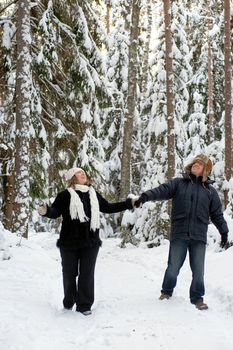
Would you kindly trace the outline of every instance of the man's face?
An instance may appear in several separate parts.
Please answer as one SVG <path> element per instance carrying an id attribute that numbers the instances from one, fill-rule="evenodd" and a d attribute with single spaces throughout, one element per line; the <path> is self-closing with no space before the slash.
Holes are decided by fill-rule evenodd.
<path id="1" fill-rule="evenodd" d="M 194 163 L 193 164 L 191 168 L 191 173 L 195 175 L 196 176 L 202 176 L 203 174 L 204 169 L 204 165 L 201 161 L 197 161 Z"/>

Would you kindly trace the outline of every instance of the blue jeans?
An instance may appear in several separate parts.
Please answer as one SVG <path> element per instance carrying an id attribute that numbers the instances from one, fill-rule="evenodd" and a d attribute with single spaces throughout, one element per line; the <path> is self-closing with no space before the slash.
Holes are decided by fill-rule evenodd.
<path id="1" fill-rule="evenodd" d="M 170 242 L 169 256 L 168 259 L 168 265 L 165 273 L 161 292 L 167 294 L 171 296 L 176 285 L 177 281 L 177 277 L 182 266 L 184 262 L 188 251 L 189 251 L 189 261 L 192 272 L 192 280 L 189 294 L 191 303 L 195 304 L 198 300 L 202 300 L 205 292 L 204 281 L 204 267 L 206 246 L 205 242 L 193 240 L 175 239 Z"/>

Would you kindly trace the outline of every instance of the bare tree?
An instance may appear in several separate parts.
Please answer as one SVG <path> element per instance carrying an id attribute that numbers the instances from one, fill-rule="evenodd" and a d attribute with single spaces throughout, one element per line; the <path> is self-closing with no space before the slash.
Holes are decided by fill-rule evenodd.
<path id="1" fill-rule="evenodd" d="M 166 77 L 166 85 L 167 107 L 167 143 L 168 163 L 167 178 L 170 179 L 174 176 L 175 159 L 174 154 L 174 108 L 173 79 L 173 68 L 172 49 L 172 45 L 171 22 L 171 11 L 170 0 L 164 0 L 164 8 L 165 30 L 165 55 Z"/>
<path id="2" fill-rule="evenodd" d="M 232 175 L 232 113 L 231 90 L 231 76 L 232 76 L 231 72 L 232 68 L 231 57 L 231 21 L 230 4 L 230 0 L 224 0 L 224 57 L 225 69 L 224 67 L 225 75 L 225 87 L 224 91 L 225 99 L 225 177 L 228 182 Z M 228 191 L 224 191 L 224 196 L 225 208 L 228 203 Z"/>
<path id="3" fill-rule="evenodd" d="M 29 176 L 28 172 L 29 164 L 29 130 L 30 108 L 31 84 L 31 66 L 30 43 L 31 39 L 30 30 L 30 0 L 18 0 L 17 23 L 17 54 L 16 77 L 16 129 L 15 152 L 15 195 L 14 218 L 14 231 L 18 232 L 27 239 L 28 235 L 29 200 Z"/>
<path id="4" fill-rule="evenodd" d="M 127 112 L 125 118 L 124 127 L 123 146 L 121 164 L 121 172 L 120 195 L 121 200 L 124 198 L 130 193 L 131 160 L 131 150 L 132 142 L 133 126 L 135 110 L 136 102 L 137 75 L 137 48 L 139 32 L 140 0 L 132 0 L 132 21 L 130 31 L 129 55 L 128 78 L 128 84 L 127 107 Z"/>

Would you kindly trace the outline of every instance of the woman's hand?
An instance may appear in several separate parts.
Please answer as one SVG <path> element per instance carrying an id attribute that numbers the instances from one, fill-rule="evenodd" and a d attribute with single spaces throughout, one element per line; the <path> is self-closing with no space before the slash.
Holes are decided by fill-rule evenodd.
<path id="1" fill-rule="evenodd" d="M 43 216 L 47 213 L 47 205 L 41 205 L 43 206 L 39 206 L 37 210 L 40 215 Z"/>

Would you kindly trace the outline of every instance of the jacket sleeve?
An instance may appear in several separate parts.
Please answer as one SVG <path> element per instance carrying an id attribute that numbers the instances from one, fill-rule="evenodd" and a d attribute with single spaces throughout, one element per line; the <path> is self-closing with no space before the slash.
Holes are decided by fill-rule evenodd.
<path id="1" fill-rule="evenodd" d="M 115 213 L 123 211 L 127 209 L 131 209 L 133 208 L 131 199 L 129 198 L 128 197 L 125 201 L 116 203 L 110 203 L 105 199 L 97 192 L 97 197 L 99 202 L 100 212 L 107 213 Z"/>
<path id="2" fill-rule="evenodd" d="M 64 192 L 62 192 L 58 194 L 51 206 L 47 206 L 47 213 L 43 216 L 50 218 L 55 219 L 59 217 L 61 215 L 64 202 Z"/>
<path id="3" fill-rule="evenodd" d="M 222 205 L 218 194 L 215 188 L 211 187 L 211 192 L 212 196 L 210 204 L 210 216 L 211 220 L 218 230 L 221 235 L 227 235 L 228 231 L 229 233 L 228 227 L 223 215 Z"/>
<path id="4" fill-rule="evenodd" d="M 180 178 L 175 178 L 166 183 L 162 184 L 155 188 L 147 191 L 141 194 L 140 198 L 143 204 L 144 203 L 148 201 L 165 200 L 172 199 L 176 191 Z"/>

